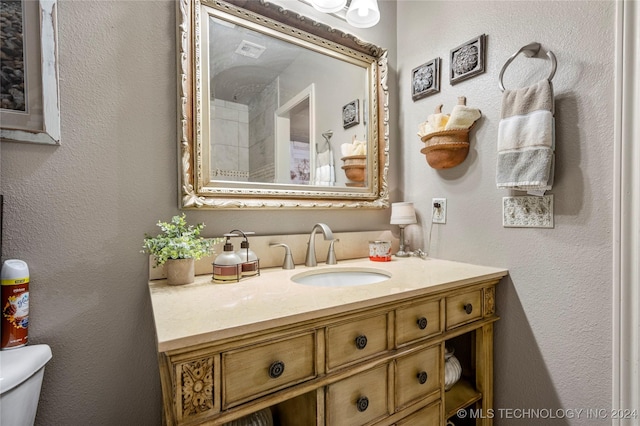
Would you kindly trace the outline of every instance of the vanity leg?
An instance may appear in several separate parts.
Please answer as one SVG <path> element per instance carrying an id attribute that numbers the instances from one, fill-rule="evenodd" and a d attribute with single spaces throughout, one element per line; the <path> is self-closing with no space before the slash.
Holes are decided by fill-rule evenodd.
<path id="1" fill-rule="evenodd" d="M 324 387 L 316 390 L 316 426 L 325 426 L 325 393 Z"/>
<path id="2" fill-rule="evenodd" d="M 160 373 L 161 384 L 163 404 L 162 420 L 162 424 L 167 426 L 175 424 L 172 411 L 173 404 L 171 388 L 170 365 L 167 360 L 167 357 L 162 353 L 158 353 L 158 361 Z"/>
<path id="3" fill-rule="evenodd" d="M 482 394 L 482 399 L 480 402 L 483 415 L 476 422 L 477 425 L 484 426 L 493 426 L 493 419 L 488 415 L 493 406 L 493 323 L 489 323 L 476 330 L 476 387 Z"/>

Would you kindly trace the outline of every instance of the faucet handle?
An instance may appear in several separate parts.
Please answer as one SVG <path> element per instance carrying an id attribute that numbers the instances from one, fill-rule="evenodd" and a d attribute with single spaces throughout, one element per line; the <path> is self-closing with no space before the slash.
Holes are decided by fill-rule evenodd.
<path id="1" fill-rule="evenodd" d="M 417 249 L 417 250 L 410 252 L 410 255 L 415 257 L 419 257 L 423 259 L 426 259 L 427 257 L 427 253 L 420 249 Z"/>
<path id="2" fill-rule="evenodd" d="M 337 260 L 334 248 L 334 243 L 341 241 L 338 239 L 332 239 L 330 243 L 326 261 L 327 266 L 328 265 L 333 265 L 337 264 Z"/>
<path id="3" fill-rule="evenodd" d="M 283 269 L 288 270 L 295 269 L 295 265 L 293 259 L 291 251 L 288 245 L 287 245 L 283 243 L 272 243 L 268 246 L 273 247 L 284 247 L 285 249 L 285 254 L 283 264 Z"/>

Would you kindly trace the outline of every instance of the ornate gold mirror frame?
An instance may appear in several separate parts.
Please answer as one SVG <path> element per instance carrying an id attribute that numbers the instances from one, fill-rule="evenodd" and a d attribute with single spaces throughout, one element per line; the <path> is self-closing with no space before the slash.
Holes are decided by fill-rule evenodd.
<path id="1" fill-rule="evenodd" d="M 178 119 L 180 208 L 233 209 L 305 208 L 309 209 L 384 208 L 389 206 L 387 178 L 389 163 L 389 96 L 387 86 L 387 51 L 303 16 L 262 0 L 178 0 Z M 205 162 L 209 153 L 209 141 L 202 136 L 209 133 L 210 117 L 204 117 L 203 92 L 203 66 L 200 49 L 207 45 L 200 22 L 203 13 L 228 19 L 274 36 L 294 41 L 304 47 L 351 63 L 364 63 L 369 84 L 368 103 L 365 109 L 369 125 L 366 156 L 367 178 L 362 188 L 239 182 L 214 181 L 207 175 Z"/>

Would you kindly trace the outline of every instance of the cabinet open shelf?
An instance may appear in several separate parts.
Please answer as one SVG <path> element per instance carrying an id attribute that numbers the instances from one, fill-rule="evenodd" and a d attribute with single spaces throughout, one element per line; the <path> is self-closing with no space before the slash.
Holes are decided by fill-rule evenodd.
<path id="1" fill-rule="evenodd" d="M 475 389 L 467 380 L 462 379 L 456 383 L 449 391 L 445 392 L 445 419 L 455 416 L 459 409 L 465 408 L 478 401 L 482 398 L 482 394 Z"/>

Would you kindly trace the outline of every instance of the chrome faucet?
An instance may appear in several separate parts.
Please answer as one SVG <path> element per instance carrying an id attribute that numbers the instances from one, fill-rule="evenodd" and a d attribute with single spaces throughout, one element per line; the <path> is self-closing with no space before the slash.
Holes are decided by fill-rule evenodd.
<path id="1" fill-rule="evenodd" d="M 305 263 L 306 266 L 317 266 L 317 262 L 315 250 L 315 235 L 317 230 L 319 229 L 322 231 L 325 240 L 334 240 L 333 235 L 331 230 L 326 224 L 322 223 L 316 223 L 311 232 L 308 244 Z"/>

